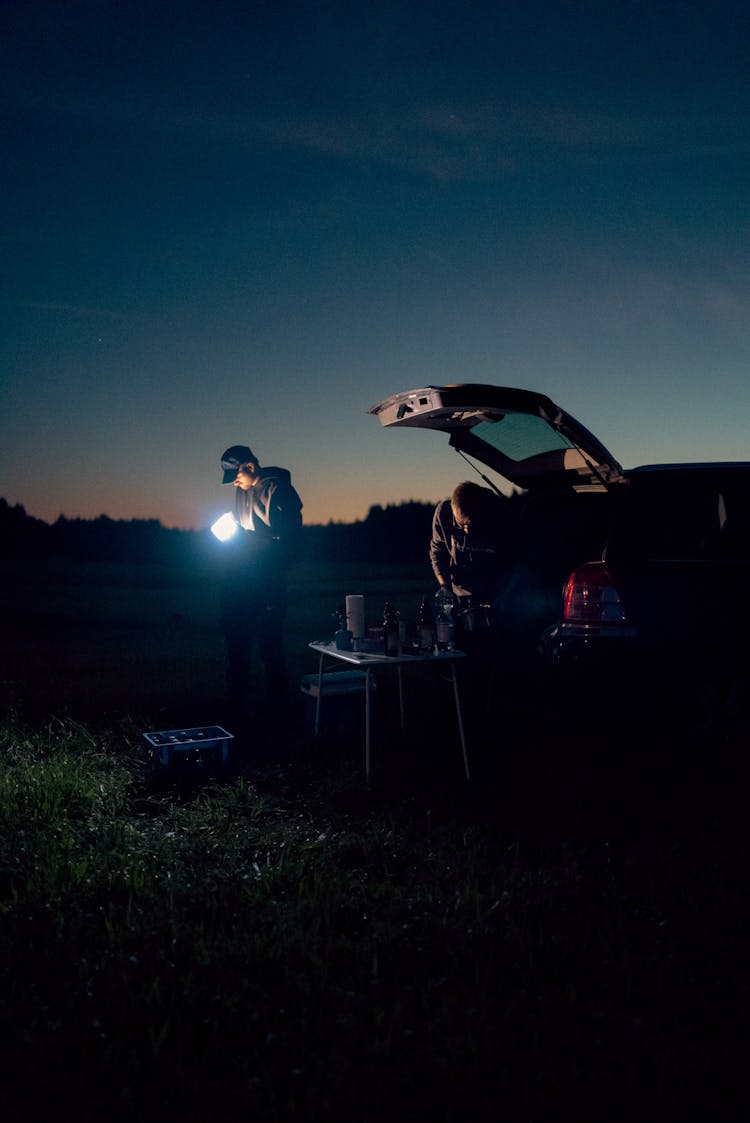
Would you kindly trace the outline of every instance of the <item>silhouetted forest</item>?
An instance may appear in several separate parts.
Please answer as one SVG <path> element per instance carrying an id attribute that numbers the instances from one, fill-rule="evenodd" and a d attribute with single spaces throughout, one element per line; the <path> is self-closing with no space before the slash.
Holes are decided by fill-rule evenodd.
<path id="1" fill-rule="evenodd" d="M 52 525 L 28 515 L 21 504 L 11 505 L 0 497 L 0 557 L 7 559 L 52 559 L 63 558 L 114 562 L 188 564 L 214 555 L 218 545 L 209 530 L 194 531 L 165 528 L 157 519 L 114 520 L 105 515 L 90 520 L 59 517 Z M 427 556 L 434 505 L 410 501 L 396 505 L 372 506 L 363 521 L 303 526 L 300 560 L 422 562 Z"/>

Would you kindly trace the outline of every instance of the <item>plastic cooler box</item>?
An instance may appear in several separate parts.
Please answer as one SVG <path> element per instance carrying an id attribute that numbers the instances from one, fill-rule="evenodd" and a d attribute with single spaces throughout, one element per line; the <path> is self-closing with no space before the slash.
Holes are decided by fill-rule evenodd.
<path id="1" fill-rule="evenodd" d="M 198 779 L 204 776 L 220 776 L 230 773 L 233 765 L 231 748 L 234 735 L 218 725 L 205 726 L 147 732 L 143 736 L 146 746 L 146 759 L 153 777 L 174 780 Z"/>

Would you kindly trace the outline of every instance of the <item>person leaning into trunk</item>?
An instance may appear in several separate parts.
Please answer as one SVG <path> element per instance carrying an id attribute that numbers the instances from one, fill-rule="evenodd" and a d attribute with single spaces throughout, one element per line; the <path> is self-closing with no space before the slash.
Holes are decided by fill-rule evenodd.
<path id="1" fill-rule="evenodd" d="M 515 509 L 511 500 L 471 481 L 465 481 L 456 486 L 450 498 L 439 502 L 434 511 L 429 555 L 432 569 L 439 586 L 446 588 L 453 594 L 453 614 L 456 646 L 470 657 L 459 668 L 468 724 L 477 726 L 471 736 L 482 730 L 483 717 L 490 705 L 494 675 L 502 657 L 501 608 L 502 597 L 509 585 L 514 565 L 517 531 Z"/>
<path id="2" fill-rule="evenodd" d="M 460 634 L 462 617 L 469 621 L 469 612 L 480 613 L 482 606 L 496 610 L 498 600 L 510 577 L 515 546 L 516 530 L 511 501 L 489 489 L 467 480 L 457 485 L 449 499 L 445 499 L 437 504 L 433 517 L 429 556 L 432 569 L 439 586 L 447 588 L 454 594 L 456 627 Z"/>
<path id="3" fill-rule="evenodd" d="M 266 699 L 263 715 L 268 721 L 253 720 L 253 725 L 284 724 L 288 706 L 288 689 L 284 642 L 284 624 L 287 600 L 287 579 L 290 566 L 298 558 L 301 545 L 302 502 L 292 483 L 290 471 L 277 467 L 263 467 L 248 445 L 234 445 L 221 456 L 222 484 L 232 484 L 235 489 L 235 515 L 239 530 L 227 545 L 220 589 L 221 623 L 226 643 L 226 688 L 230 717 L 244 729 L 249 718 L 248 697 L 253 650 L 256 644 L 265 671 Z"/>

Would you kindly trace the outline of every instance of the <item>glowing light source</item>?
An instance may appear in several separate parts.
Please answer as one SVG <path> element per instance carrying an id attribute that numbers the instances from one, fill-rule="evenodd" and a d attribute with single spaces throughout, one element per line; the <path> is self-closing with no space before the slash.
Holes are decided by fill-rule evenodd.
<path id="1" fill-rule="evenodd" d="M 227 512 L 216 520 L 212 525 L 210 529 L 217 539 L 221 541 L 226 541 L 234 535 L 238 527 L 237 521 L 232 513 Z"/>

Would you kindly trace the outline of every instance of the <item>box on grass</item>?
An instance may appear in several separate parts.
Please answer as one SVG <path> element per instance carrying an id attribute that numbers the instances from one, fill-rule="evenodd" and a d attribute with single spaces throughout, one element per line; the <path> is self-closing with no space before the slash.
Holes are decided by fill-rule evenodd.
<path id="1" fill-rule="evenodd" d="M 361 736 L 364 720 L 366 673 L 362 671 L 333 671 L 322 675 L 322 690 L 320 706 L 320 721 L 319 736 L 331 737 Z M 305 727 L 310 736 L 314 734 L 316 710 L 320 679 L 318 674 L 307 674 L 301 678 L 301 690 L 305 697 L 303 702 Z M 371 680 L 371 703 L 376 692 L 375 682 Z"/>
<path id="2" fill-rule="evenodd" d="M 146 744 L 146 760 L 152 782 L 192 782 L 212 778 L 226 778 L 232 775 L 234 768 L 232 749 L 233 735 L 219 725 L 204 726 L 146 732 L 142 734 Z"/>

